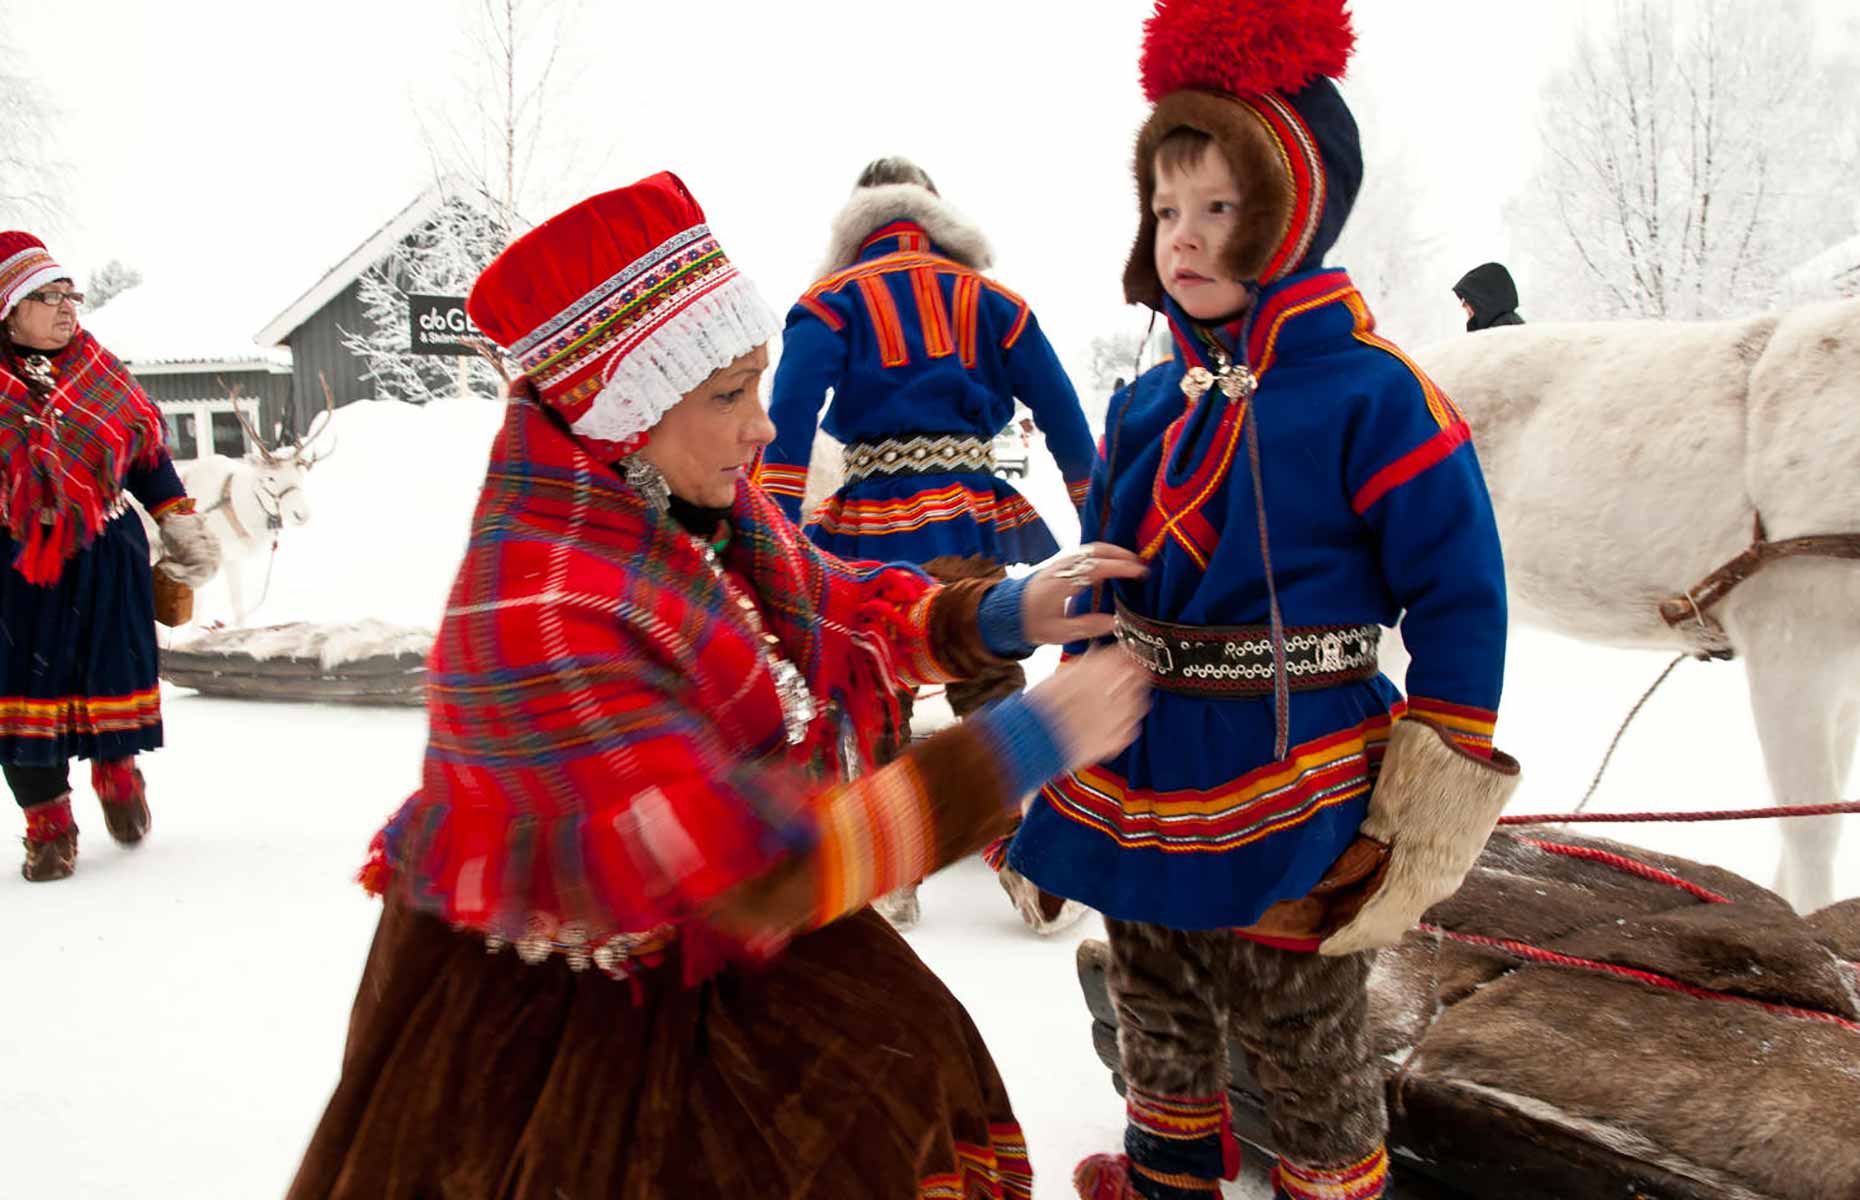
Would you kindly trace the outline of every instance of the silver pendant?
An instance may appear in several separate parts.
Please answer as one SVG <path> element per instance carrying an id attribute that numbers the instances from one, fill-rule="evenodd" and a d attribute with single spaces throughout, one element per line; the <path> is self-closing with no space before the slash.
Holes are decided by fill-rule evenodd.
<path id="1" fill-rule="evenodd" d="M 654 465 L 636 453 L 621 460 L 619 466 L 623 477 L 642 497 L 650 509 L 663 514 L 669 506 L 669 486 L 660 470 Z"/>
<path id="2" fill-rule="evenodd" d="M 787 739 L 789 745 L 799 745 L 805 738 L 809 727 L 817 716 L 817 706 L 802 674 L 792 663 L 771 653 L 765 657 L 783 713 Z"/>

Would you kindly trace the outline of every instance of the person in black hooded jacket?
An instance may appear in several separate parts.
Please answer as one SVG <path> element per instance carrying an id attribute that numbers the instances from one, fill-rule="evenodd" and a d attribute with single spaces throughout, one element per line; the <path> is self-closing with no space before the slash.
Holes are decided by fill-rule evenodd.
<path id="1" fill-rule="evenodd" d="M 1519 301 L 1516 285 L 1507 269 L 1501 263 L 1489 262 L 1474 268 L 1465 274 L 1453 288 L 1467 314 L 1467 331 L 1472 332 L 1500 326 L 1520 325 L 1525 323 L 1516 311 Z"/>

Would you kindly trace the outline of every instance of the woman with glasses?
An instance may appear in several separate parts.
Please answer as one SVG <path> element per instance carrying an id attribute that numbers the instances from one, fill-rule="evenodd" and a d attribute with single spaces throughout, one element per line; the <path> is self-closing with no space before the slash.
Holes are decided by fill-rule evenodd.
<path id="1" fill-rule="evenodd" d="M 136 754 L 162 746 L 150 548 L 140 519 L 127 505 L 131 495 L 158 521 L 165 555 L 157 568 L 184 585 L 198 586 L 210 579 L 219 562 L 219 545 L 194 510 L 165 448 L 162 415 L 121 362 L 81 328 L 78 316 L 83 295 L 39 239 L 22 231 L 0 232 L 0 523 L 0 766 L 26 818 L 24 878 L 35 882 L 67 878 L 75 869 L 78 831 L 70 804 L 69 760 L 87 758 L 108 831 L 119 844 L 133 847 L 148 832 L 150 817 Z"/>

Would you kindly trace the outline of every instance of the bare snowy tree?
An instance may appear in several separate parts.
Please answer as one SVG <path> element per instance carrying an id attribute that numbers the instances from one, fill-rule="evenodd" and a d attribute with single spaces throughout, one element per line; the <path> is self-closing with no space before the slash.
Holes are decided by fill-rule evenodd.
<path id="1" fill-rule="evenodd" d="M 1812 13 L 1800 0 L 1751 5 L 1732 0 L 1615 0 L 1612 26 L 1580 35 L 1570 62 L 1546 84 L 1540 133 L 1543 158 L 1525 192 L 1509 209 L 1537 285 L 1531 308 L 1544 316 L 1702 318 L 1760 310 L 1772 304 L 1783 274 L 1845 231 L 1860 89 L 1850 66 L 1829 57 Z"/>
<path id="2" fill-rule="evenodd" d="M 57 192 L 67 172 L 52 154 L 54 111 L 37 82 L 29 75 L 15 50 L 0 44 L 0 131 L 0 218 L 0 227 L 42 227 L 58 219 Z M 0 27 L 10 27 L 4 6 L 0 6 Z"/>
<path id="3" fill-rule="evenodd" d="M 408 294 L 464 295 L 481 270 L 519 233 L 557 202 L 574 150 L 548 118 L 564 89 L 561 55 L 570 43 L 578 7 L 574 0 L 479 0 L 467 42 L 459 83 L 448 106 L 426 112 L 422 118 L 439 204 L 431 218 L 360 279 L 360 295 L 367 318 L 363 328 L 343 331 L 345 346 L 362 360 L 378 397 L 419 403 L 458 392 L 462 383 L 473 394 L 496 397 L 501 385 L 488 363 L 413 355 L 410 350 Z"/>
<path id="4" fill-rule="evenodd" d="M 105 306 L 113 298 L 143 283 L 143 277 L 139 270 L 113 258 L 107 263 L 91 271 L 85 284 L 86 308 L 87 312 L 94 312 Z"/>

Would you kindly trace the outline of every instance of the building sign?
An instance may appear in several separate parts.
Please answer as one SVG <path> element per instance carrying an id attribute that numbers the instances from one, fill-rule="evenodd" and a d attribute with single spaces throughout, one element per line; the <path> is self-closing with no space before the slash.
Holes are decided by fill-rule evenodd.
<path id="1" fill-rule="evenodd" d="M 447 356 L 466 356 L 478 353 L 472 342 L 483 339 L 483 335 L 471 322 L 466 312 L 464 297 L 410 294 L 408 298 L 410 314 L 410 346 L 413 354 Z"/>

